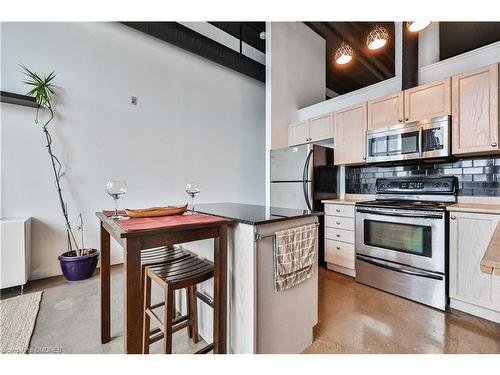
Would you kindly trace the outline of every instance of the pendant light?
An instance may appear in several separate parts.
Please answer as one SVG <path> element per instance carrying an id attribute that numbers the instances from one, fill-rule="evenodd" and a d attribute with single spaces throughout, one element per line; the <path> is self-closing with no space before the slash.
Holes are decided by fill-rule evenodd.
<path id="1" fill-rule="evenodd" d="M 352 47 L 347 44 L 343 39 L 343 23 L 342 25 L 342 42 L 340 46 L 336 51 L 335 56 L 335 60 L 337 64 L 342 65 L 349 63 L 352 60 L 353 56 L 353 51 Z"/>
<path id="2" fill-rule="evenodd" d="M 431 21 L 411 21 L 407 22 L 407 27 L 410 32 L 419 32 L 427 28 L 431 23 Z"/>
<path id="3" fill-rule="evenodd" d="M 389 37 L 389 34 L 387 30 L 383 27 L 381 27 L 377 25 L 369 34 L 367 38 L 366 44 L 369 49 L 374 50 L 381 48 L 386 45 Z"/>
<path id="4" fill-rule="evenodd" d="M 353 49 L 349 45 L 344 42 L 342 42 L 341 46 L 338 48 L 335 54 L 335 59 L 337 64 L 342 65 L 346 64 L 352 60 L 353 54 Z"/>

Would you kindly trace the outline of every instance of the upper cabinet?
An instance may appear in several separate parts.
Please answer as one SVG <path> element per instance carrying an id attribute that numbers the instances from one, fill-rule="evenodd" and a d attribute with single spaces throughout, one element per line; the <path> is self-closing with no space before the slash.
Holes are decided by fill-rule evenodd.
<path id="1" fill-rule="evenodd" d="M 333 138 L 333 113 L 329 113 L 305 121 L 293 124 L 289 126 L 289 146 L 307 143 L 326 139 Z"/>
<path id="2" fill-rule="evenodd" d="M 309 133 L 310 141 L 316 141 L 324 139 L 333 138 L 333 113 L 328 113 L 328 114 L 316 117 L 309 120 Z"/>
<path id="3" fill-rule="evenodd" d="M 448 78 L 412 88 L 404 91 L 404 121 L 407 122 L 417 121 L 446 115 L 451 115 L 451 79 L 449 76 Z"/>
<path id="4" fill-rule="evenodd" d="M 498 138 L 499 134 L 498 111 L 499 100 L 498 96 L 499 86 L 499 64 L 494 64 L 476 70 L 458 75 L 452 77 L 452 151 L 454 155 L 498 152 L 499 148 Z"/>
<path id="5" fill-rule="evenodd" d="M 403 112 L 404 105 L 403 92 L 393 94 L 372 100 L 367 102 L 368 114 L 368 129 L 372 129 L 383 128 L 403 122 L 404 110 Z"/>
<path id="6" fill-rule="evenodd" d="M 294 145 L 301 144 L 309 142 L 309 124 L 307 120 L 302 122 L 296 123 L 289 126 L 289 145 Z"/>
<path id="7" fill-rule="evenodd" d="M 367 122 L 367 102 L 354 106 L 334 113 L 334 140 L 335 144 L 334 165 L 355 164 L 364 163 L 366 159 L 365 151 Z"/>

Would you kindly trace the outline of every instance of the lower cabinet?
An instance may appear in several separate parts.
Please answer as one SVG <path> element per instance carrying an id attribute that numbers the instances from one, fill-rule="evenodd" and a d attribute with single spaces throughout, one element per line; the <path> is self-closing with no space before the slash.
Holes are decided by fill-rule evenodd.
<path id="1" fill-rule="evenodd" d="M 450 298 L 450 307 L 500 323 L 500 276 L 481 272 L 480 267 L 481 260 L 491 240 L 500 219 L 500 215 L 457 212 L 451 211 L 450 216 L 449 294 Z"/>
<path id="2" fill-rule="evenodd" d="M 354 223 L 354 205 L 325 204 L 325 259 L 328 269 L 335 271 L 355 277 L 355 266 Z"/>

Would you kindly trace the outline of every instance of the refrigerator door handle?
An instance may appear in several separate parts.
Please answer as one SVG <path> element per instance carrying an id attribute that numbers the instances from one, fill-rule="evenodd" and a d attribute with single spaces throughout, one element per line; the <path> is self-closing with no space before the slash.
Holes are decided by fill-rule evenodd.
<path id="1" fill-rule="evenodd" d="M 310 160 L 313 154 L 313 149 L 311 149 L 307 157 L 304 165 L 303 174 L 303 188 L 304 198 L 308 207 L 311 212 L 312 208 L 311 203 L 309 197 L 307 183 L 309 175 L 309 166 Z"/>

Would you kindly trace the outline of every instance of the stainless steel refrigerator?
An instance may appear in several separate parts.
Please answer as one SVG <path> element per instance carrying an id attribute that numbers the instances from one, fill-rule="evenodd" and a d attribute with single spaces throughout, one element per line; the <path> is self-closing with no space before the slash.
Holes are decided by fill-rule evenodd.
<path id="1" fill-rule="evenodd" d="M 337 169 L 334 165 L 334 151 L 332 145 L 307 144 L 303 145 L 271 150 L 270 160 L 271 164 L 270 175 L 271 173 L 270 202 L 272 207 L 281 207 L 307 210 L 324 211 L 324 206 L 321 200 L 337 198 Z M 324 219 L 320 216 L 319 245 L 319 256 L 320 264 L 324 263 L 324 253 L 323 249 L 324 241 Z"/>

